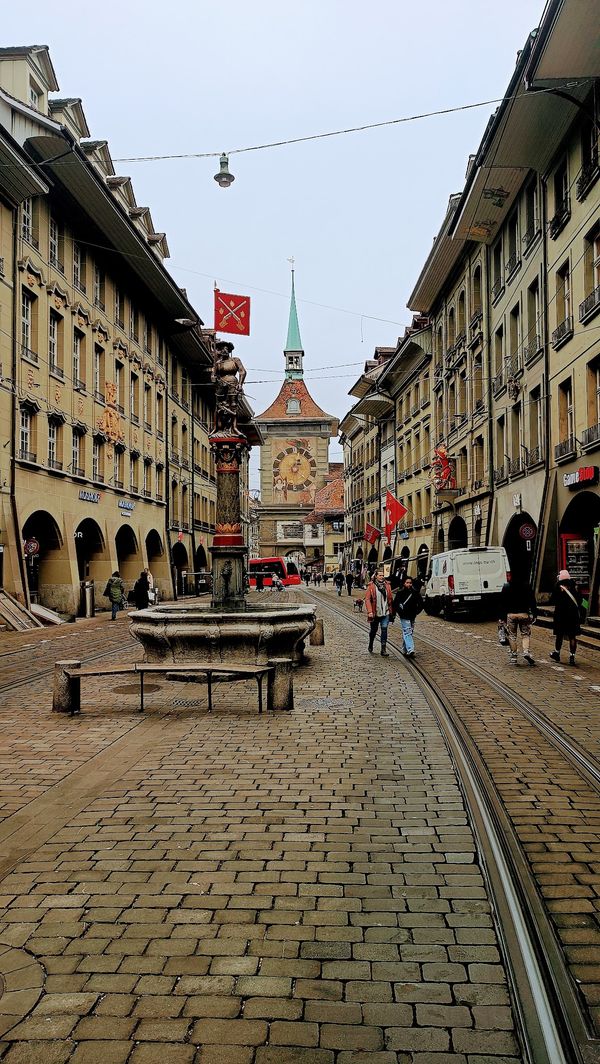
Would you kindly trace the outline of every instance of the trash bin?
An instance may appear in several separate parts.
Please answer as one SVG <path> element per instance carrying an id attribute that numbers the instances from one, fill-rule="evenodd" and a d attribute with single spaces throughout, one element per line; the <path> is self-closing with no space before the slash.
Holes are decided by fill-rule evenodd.
<path id="1" fill-rule="evenodd" d="M 95 616 L 94 591 L 94 580 L 85 580 L 80 582 L 80 591 L 81 595 L 80 608 L 80 617 L 90 618 Z"/>

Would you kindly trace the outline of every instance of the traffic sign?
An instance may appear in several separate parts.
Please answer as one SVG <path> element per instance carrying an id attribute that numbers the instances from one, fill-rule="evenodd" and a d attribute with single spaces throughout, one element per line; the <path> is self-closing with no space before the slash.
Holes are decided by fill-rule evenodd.
<path id="1" fill-rule="evenodd" d="M 519 530 L 519 534 L 524 540 L 529 541 L 534 539 L 536 535 L 536 528 L 533 524 L 529 523 L 525 523 L 520 526 Z"/>
<path id="2" fill-rule="evenodd" d="M 25 542 L 24 549 L 25 554 L 29 556 L 33 556 L 39 554 L 40 549 L 40 545 L 37 539 L 31 538 Z"/>

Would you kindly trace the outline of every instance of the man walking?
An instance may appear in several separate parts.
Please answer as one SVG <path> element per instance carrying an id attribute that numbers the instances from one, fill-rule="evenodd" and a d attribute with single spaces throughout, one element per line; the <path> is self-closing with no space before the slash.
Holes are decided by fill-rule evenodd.
<path id="1" fill-rule="evenodd" d="M 109 579 L 104 592 L 104 596 L 108 598 L 111 604 L 112 615 L 110 620 L 115 621 L 117 614 L 123 607 L 125 592 L 125 586 L 123 581 L 120 577 L 119 572 L 115 571 Z"/>
<path id="2" fill-rule="evenodd" d="M 334 584 L 336 588 L 338 596 L 341 596 L 344 582 L 344 577 L 342 571 L 338 570 L 334 576 Z"/>
<path id="3" fill-rule="evenodd" d="M 501 595 L 500 620 L 506 623 L 507 632 L 510 649 L 509 659 L 511 664 L 517 665 L 518 633 L 520 632 L 522 641 L 523 655 L 524 660 L 532 667 L 536 664 L 534 659 L 530 652 L 530 646 L 531 624 L 535 622 L 537 615 L 537 606 L 534 593 L 528 579 L 520 579 L 513 574 L 512 579 L 504 584 Z"/>
<path id="4" fill-rule="evenodd" d="M 354 574 L 349 570 L 346 574 L 346 582 L 347 592 L 349 596 L 352 596 L 352 590 L 354 582 Z"/>
<path id="5" fill-rule="evenodd" d="M 423 602 L 419 587 L 415 586 L 412 578 L 405 575 L 402 584 L 398 589 L 393 601 L 393 607 L 400 620 L 402 631 L 405 656 L 411 658 L 415 656 L 414 637 L 414 624 L 417 616 L 423 609 Z"/>
<path id="6" fill-rule="evenodd" d="M 387 642 L 388 627 L 393 613 L 392 593 L 389 583 L 384 577 L 383 568 L 375 571 L 367 589 L 364 600 L 370 627 L 369 643 L 368 647 L 369 653 L 373 652 L 374 643 L 378 628 L 380 628 L 381 650 L 381 656 L 389 656 L 386 646 Z"/>

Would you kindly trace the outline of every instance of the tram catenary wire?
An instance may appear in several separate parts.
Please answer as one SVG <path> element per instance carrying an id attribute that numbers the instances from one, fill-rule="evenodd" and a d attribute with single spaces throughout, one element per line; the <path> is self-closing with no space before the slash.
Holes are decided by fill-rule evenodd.
<path id="1" fill-rule="evenodd" d="M 503 944 L 508 973 L 517 1010 L 528 1064 L 581 1064 L 600 1060 L 600 1044 L 591 1034 L 588 1022 L 565 964 L 564 958 L 507 812 L 481 754 L 444 693 L 416 662 L 405 660 L 392 637 L 388 636 L 388 649 L 394 657 L 405 664 L 425 696 L 448 745 L 463 793 L 497 913 L 496 925 Z M 420 635 L 420 641 L 448 654 L 497 690 L 522 713 L 527 705 L 536 718 L 527 718 L 564 757 L 569 757 L 563 745 L 564 736 L 557 740 L 557 729 L 523 699 L 478 666 L 474 669 L 471 662 Z M 598 791 L 597 766 L 579 747 L 575 768 Z M 339 606 L 310 591 L 302 589 L 326 609 L 364 631 L 365 625 Z"/>

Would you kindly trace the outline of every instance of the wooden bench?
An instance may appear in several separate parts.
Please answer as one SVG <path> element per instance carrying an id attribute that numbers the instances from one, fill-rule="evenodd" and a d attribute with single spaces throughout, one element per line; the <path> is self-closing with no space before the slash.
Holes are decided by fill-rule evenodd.
<path id="1" fill-rule="evenodd" d="M 214 682 L 235 682 L 254 678 L 257 682 L 259 714 L 263 709 L 263 679 L 267 677 L 267 710 L 288 710 L 293 708 L 292 660 L 278 658 L 270 660 L 267 665 L 238 665 L 179 663 L 134 663 L 126 665 L 107 667 L 82 667 L 81 662 L 76 660 L 61 661 L 55 662 L 52 712 L 68 713 L 73 716 L 81 712 L 81 679 L 87 677 L 117 675 L 140 675 L 140 712 L 144 712 L 144 677 L 148 674 L 171 675 L 195 682 L 206 681 L 208 690 L 208 710 L 212 712 L 212 687 Z"/>

